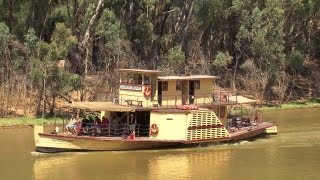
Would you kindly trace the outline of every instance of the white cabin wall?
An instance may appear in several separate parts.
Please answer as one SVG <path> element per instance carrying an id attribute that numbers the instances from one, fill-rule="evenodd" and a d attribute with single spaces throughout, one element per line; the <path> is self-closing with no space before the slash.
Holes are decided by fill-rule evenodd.
<path id="1" fill-rule="evenodd" d="M 150 117 L 150 127 L 153 123 L 157 125 L 159 129 L 159 131 L 157 135 L 150 136 L 151 139 L 166 140 L 186 140 L 186 135 L 187 121 L 188 115 L 183 112 L 184 113 L 179 113 L 169 114 L 163 113 L 151 112 Z M 173 119 L 171 120 L 166 120 L 168 119 Z"/>

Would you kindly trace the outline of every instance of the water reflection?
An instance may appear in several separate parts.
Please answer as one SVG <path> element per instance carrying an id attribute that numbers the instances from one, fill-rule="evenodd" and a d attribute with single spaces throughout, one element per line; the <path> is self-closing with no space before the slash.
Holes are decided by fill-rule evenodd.
<path id="1" fill-rule="evenodd" d="M 232 151 L 228 149 L 223 149 L 205 148 L 200 151 L 196 149 L 167 150 L 157 151 L 143 151 L 121 152 L 81 153 L 70 153 L 50 155 L 45 154 L 35 157 L 33 172 L 35 180 L 41 180 L 50 177 L 50 179 L 85 179 L 104 176 L 113 179 L 163 179 L 175 177 L 175 179 L 187 179 L 199 177 L 208 178 L 215 174 L 217 176 L 229 166 Z"/>
<path id="2" fill-rule="evenodd" d="M 204 178 L 208 175 L 211 176 L 225 170 L 230 162 L 231 150 L 225 149 L 223 150 L 208 150 L 197 152 L 199 151 L 192 150 L 176 153 L 171 153 L 167 155 L 155 157 L 149 161 L 148 166 L 149 171 L 148 174 L 149 179 L 166 179 L 170 177 L 174 177 L 178 179 L 186 179 L 193 178 L 194 174 L 197 174 L 198 178 L 200 176 Z"/>
<path id="3" fill-rule="evenodd" d="M 50 179 L 62 179 L 63 175 L 63 174 L 68 176 L 71 177 L 77 178 L 77 169 L 75 169 L 75 165 L 81 156 L 53 156 L 51 157 L 37 157 L 34 163 L 33 173 L 34 177 L 33 179 L 38 180 L 42 180 L 47 178 L 50 177 Z"/>

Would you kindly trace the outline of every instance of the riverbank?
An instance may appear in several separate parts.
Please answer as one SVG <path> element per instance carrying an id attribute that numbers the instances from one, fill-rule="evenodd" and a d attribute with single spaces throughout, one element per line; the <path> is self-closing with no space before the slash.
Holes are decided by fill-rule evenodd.
<path id="1" fill-rule="evenodd" d="M 262 112 L 267 112 L 271 111 L 284 110 L 301 109 L 312 108 L 320 108 L 320 98 L 314 98 L 307 101 L 295 101 L 284 104 L 275 105 L 269 106 L 262 106 L 257 109 Z"/>
<path id="2" fill-rule="evenodd" d="M 63 124 L 63 120 L 65 124 L 67 120 L 66 119 L 64 120 L 61 118 L 44 118 L 26 117 L 19 117 L 15 118 L 1 118 L 0 121 L 0 127 L 5 128 L 25 127 L 29 127 L 28 126 L 32 127 L 35 125 L 54 126 L 52 125 L 59 124 Z"/>

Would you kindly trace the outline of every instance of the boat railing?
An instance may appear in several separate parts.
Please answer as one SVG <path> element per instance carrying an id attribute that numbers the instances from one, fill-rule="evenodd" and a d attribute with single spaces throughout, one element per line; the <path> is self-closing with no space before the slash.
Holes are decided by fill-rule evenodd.
<path id="1" fill-rule="evenodd" d="M 146 98 L 143 96 L 125 94 L 121 94 L 117 97 L 119 97 L 119 99 L 117 99 L 117 102 L 121 105 L 137 105 L 139 103 L 146 102 L 146 105 L 148 107 L 153 104 L 151 100 L 148 100 L 146 101 Z M 136 104 L 132 104 L 133 101 L 137 103 Z M 143 104 L 139 105 L 142 106 L 142 105 Z"/>
<path id="2" fill-rule="evenodd" d="M 213 98 L 214 102 L 229 102 L 230 100 L 231 95 L 232 97 L 232 93 L 231 91 L 221 90 L 214 90 L 213 93 Z"/>
<path id="3" fill-rule="evenodd" d="M 176 107 L 176 106 L 189 104 L 198 105 L 202 105 L 211 104 L 215 101 L 214 100 L 213 94 L 209 93 L 205 94 L 189 95 L 166 95 L 158 96 L 158 99 L 161 99 L 161 107 L 168 107 L 168 108 L 172 106 Z"/>
<path id="4" fill-rule="evenodd" d="M 142 95 L 124 94 L 119 94 L 117 99 L 115 101 L 121 105 L 132 105 L 137 106 L 141 105 L 142 107 L 142 101 L 144 107 L 156 107 L 169 108 L 173 108 L 180 105 L 190 104 L 197 105 L 206 105 L 214 103 L 222 103 L 231 102 L 230 98 L 233 94 L 229 91 L 221 90 L 214 90 L 213 93 L 209 93 L 190 95 L 189 94 L 185 95 L 158 95 L 157 99 L 153 100 L 150 97 L 149 99 Z"/>
<path id="5" fill-rule="evenodd" d="M 229 132 L 234 132 L 243 128 L 248 127 L 250 128 L 258 125 L 262 123 L 263 122 L 261 118 L 262 117 L 256 116 L 228 116 L 227 119 L 227 123 L 226 128 L 227 128 Z"/>
<path id="6" fill-rule="evenodd" d="M 113 137 L 125 137 L 131 134 L 133 129 L 130 128 L 130 125 L 111 124 L 109 125 L 103 125 L 105 126 L 97 125 L 93 125 L 89 126 L 79 127 L 77 131 L 78 131 L 78 135 L 96 136 Z M 135 128 L 134 129 L 136 138 L 137 137 L 145 137 L 149 136 L 149 125 L 136 124 Z"/>

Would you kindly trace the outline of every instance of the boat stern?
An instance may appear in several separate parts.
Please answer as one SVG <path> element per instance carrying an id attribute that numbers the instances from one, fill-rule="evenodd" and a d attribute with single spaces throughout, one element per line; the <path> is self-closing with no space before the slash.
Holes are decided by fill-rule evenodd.
<path id="1" fill-rule="evenodd" d="M 274 126 L 269 127 L 264 129 L 263 133 L 266 134 L 277 134 L 278 133 L 277 129 L 277 125 L 275 123 Z"/>

